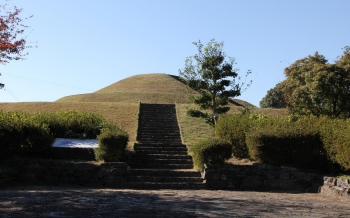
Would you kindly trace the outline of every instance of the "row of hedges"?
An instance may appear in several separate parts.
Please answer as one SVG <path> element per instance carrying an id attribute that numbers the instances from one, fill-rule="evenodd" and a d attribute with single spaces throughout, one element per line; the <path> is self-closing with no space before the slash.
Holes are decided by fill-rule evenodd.
<path id="1" fill-rule="evenodd" d="M 5 158 L 14 155 L 19 155 L 39 157 L 44 157 L 50 149 L 55 138 L 80 138 L 99 139 L 99 148 L 95 151 L 96 159 L 103 161 L 111 160 L 110 155 L 107 158 L 105 152 L 114 151 L 110 153 L 115 155 L 113 160 L 120 159 L 127 144 L 128 139 L 128 135 L 121 129 L 108 123 L 105 119 L 98 115 L 86 112 L 70 111 L 65 111 L 54 113 L 42 113 L 30 114 L 19 112 L 4 112 L 0 111 L 0 158 Z M 122 138 L 122 140 L 113 140 L 116 138 Z M 108 141 L 109 137 L 112 139 Z"/>
<path id="2" fill-rule="evenodd" d="M 52 133 L 54 138 L 79 138 L 96 139 L 96 136 L 100 134 L 100 129 L 109 125 L 107 121 L 100 115 L 83 111 L 68 110 L 70 111 L 62 111 L 55 113 L 38 113 L 31 115 L 31 119 L 39 123 L 44 123 L 48 125 Z"/>
<path id="3" fill-rule="evenodd" d="M 7 157 L 14 154 L 18 155 L 37 156 L 44 155 L 45 153 L 50 147 L 54 140 L 50 131 L 47 124 L 35 122 L 36 121 L 32 120 L 28 114 L 20 113 L 10 113 L 0 112 L 0 154 L 1 158 Z"/>
<path id="4" fill-rule="evenodd" d="M 349 135 L 350 131 L 349 120 L 336 120 L 327 118 L 305 117 L 288 116 L 282 117 L 267 117 L 263 115 L 247 114 L 239 114 L 237 115 L 226 115 L 221 117 L 216 126 L 216 132 L 219 137 L 229 141 L 232 145 L 232 155 L 242 158 L 248 157 L 261 163 L 289 166 L 305 169 L 328 171 L 334 170 L 335 165 L 345 171 L 350 169 L 350 137 Z"/>

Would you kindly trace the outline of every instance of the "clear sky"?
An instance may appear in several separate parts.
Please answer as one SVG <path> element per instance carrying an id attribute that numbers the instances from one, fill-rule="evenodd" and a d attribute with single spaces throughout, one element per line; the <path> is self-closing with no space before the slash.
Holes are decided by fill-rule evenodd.
<path id="1" fill-rule="evenodd" d="M 29 49 L 27 59 L 23 61 L 14 61 L 0 67 L 0 82 L 5 84 L 5 90 L 0 90 L 0 102 L 19 102 L 54 101 L 64 96 L 94 92 L 120 80 L 137 74 L 160 73 L 179 75 L 178 70 L 184 68 L 186 57 L 194 55 L 197 51 L 192 42 L 200 40 L 205 44 L 212 38 L 225 42 L 224 50 L 227 55 L 235 58 L 240 75 L 245 75 L 247 70 L 253 70 L 248 79 L 254 80 L 252 86 L 238 98 L 249 102 L 257 106 L 268 90 L 284 79 L 283 69 L 297 60 L 313 54 L 317 51 L 332 62 L 341 54 L 343 46 L 350 45 L 350 0 L 239 0 L 123 0 L 13 0 L 8 3 L 24 9 L 21 17 L 34 16 L 25 23 L 31 26 L 28 32 L 27 41 L 37 41 L 37 48 Z M 6 0 L 0 0 L 2 5 Z"/>

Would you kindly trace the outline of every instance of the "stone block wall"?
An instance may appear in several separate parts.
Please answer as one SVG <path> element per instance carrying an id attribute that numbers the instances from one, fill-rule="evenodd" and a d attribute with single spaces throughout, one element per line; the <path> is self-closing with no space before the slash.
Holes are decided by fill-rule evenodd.
<path id="1" fill-rule="evenodd" d="M 31 161 L 27 163 L 24 162 L 15 166 L 9 167 L 1 172 L 0 173 L 0 188 L 16 185 L 58 185 L 77 186 L 96 187 L 117 188 L 121 188 L 125 187 L 127 174 L 127 164 L 123 162 L 115 162 L 98 164 L 91 162 L 73 162 L 65 161 L 43 160 L 39 160 L 37 161 Z"/>
<path id="2" fill-rule="evenodd" d="M 222 166 L 206 164 L 203 176 L 209 189 L 245 190 L 260 191 L 277 191 L 318 193 L 320 188 L 323 184 L 323 176 L 314 173 L 302 172 L 290 167 L 281 167 L 262 164 L 250 165 L 224 165 Z"/>
<path id="3" fill-rule="evenodd" d="M 63 147 L 51 147 L 50 152 L 48 155 L 50 158 L 55 159 L 77 160 L 82 160 L 93 161 L 95 160 L 94 149 L 92 148 Z"/>
<path id="4" fill-rule="evenodd" d="M 330 196 L 329 195 L 347 198 L 350 200 L 350 179 L 339 178 L 329 177 L 324 177 L 324 184 L 321 189 L 320 192 L 322 194 L 326 195 Z"/>

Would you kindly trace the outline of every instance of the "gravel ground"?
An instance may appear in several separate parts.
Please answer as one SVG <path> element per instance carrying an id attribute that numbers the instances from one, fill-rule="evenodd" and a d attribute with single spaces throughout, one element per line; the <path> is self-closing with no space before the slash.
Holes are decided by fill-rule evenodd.
<path id="1" fill-rule="evenodd" d="M 78 188 L 46 187 L 17 187 L 13 188 L 0 190 L 0 217 L 13 217 L 17 218 L 26 217 L 82 217 L 86 218 L 99 217 L 318 217 L 350 217 L 350 200 L 332 197 L 327 197 L 317 194 L 300 194 L 257 192 L 251 192 L 196 190 L 160 190 L 100 189 Z"/>

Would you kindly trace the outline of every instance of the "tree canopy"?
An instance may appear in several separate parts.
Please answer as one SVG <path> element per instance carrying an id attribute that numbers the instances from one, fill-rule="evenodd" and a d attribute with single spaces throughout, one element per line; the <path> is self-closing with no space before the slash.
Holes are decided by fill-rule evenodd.
<path id="1" fill-rule="evenodd" d="M 28 48 L 26 39 L 23 35 L 28 26 L 24 25 L 22 20 L 19 16 L 22 10 L 14 6 L 12 10 L 9 10 L 7 4 L 1 4 L 0 7 L 0 64 L 6 64 L 10 61 L 15 60 L 23 60 L 28 53 L 24 53 L 24 49 Z M 0 83 L 0 89 L 4 87 L 4 84 Z"/>
<path id="2" fill-rule="evenodd" d="M 204 46 L 200 41 L 192 43 L 197 47 L 198 53 L 193 56 L 187 57 L 185 61 L 185 67 L 183 70 L 179 70 L 180 75 L 186 82 L 189 87 L 199 92 L 199 95 L 190 95 L 190 99 L 202 109 L 204 110 L 209 109 L 211 114 L 204 117 L 209 118 L 215 126 L 218 115 L 219 114 L 227 112 L 230 107 L 224 107 L 228 104 L 229 98 L 240 96 L 243 87 L 246 81 L 240 82 L 240 77 L 238 77 L 238 69 L 232 67 L 235 63 L 234 58 L 228 57 L 223 50 L 224 42 L 217 42 L 213 39 Z M 245 88 L 250 86 L 251 82 L 249 82 Z M 248 70 L 246 77 L 250 72 Z"/>
<path id="3" fill-rule="evenodd" d="M 286 103 L 285 101 L 281 83 L 278 83 L 275 87 L 269 90 L 268 91 L 265 97 L 261 100 L 259 104 L 261 108 L 286 108 Z"/>
<path id="4" fill-rule="evenodd" d="M 336 60 L 332 65 L 325 57 L 317 52 L 314 55 L 298 60 L 284 70 L 287 79 L 282 84 L 288 110 L 293 113 L 304 114 L 310 114 L 318 116 L 323 115 L 334 117 L 350 117 L 350 51 L 349 47 L 345 47 L 343 55 Z"/>

